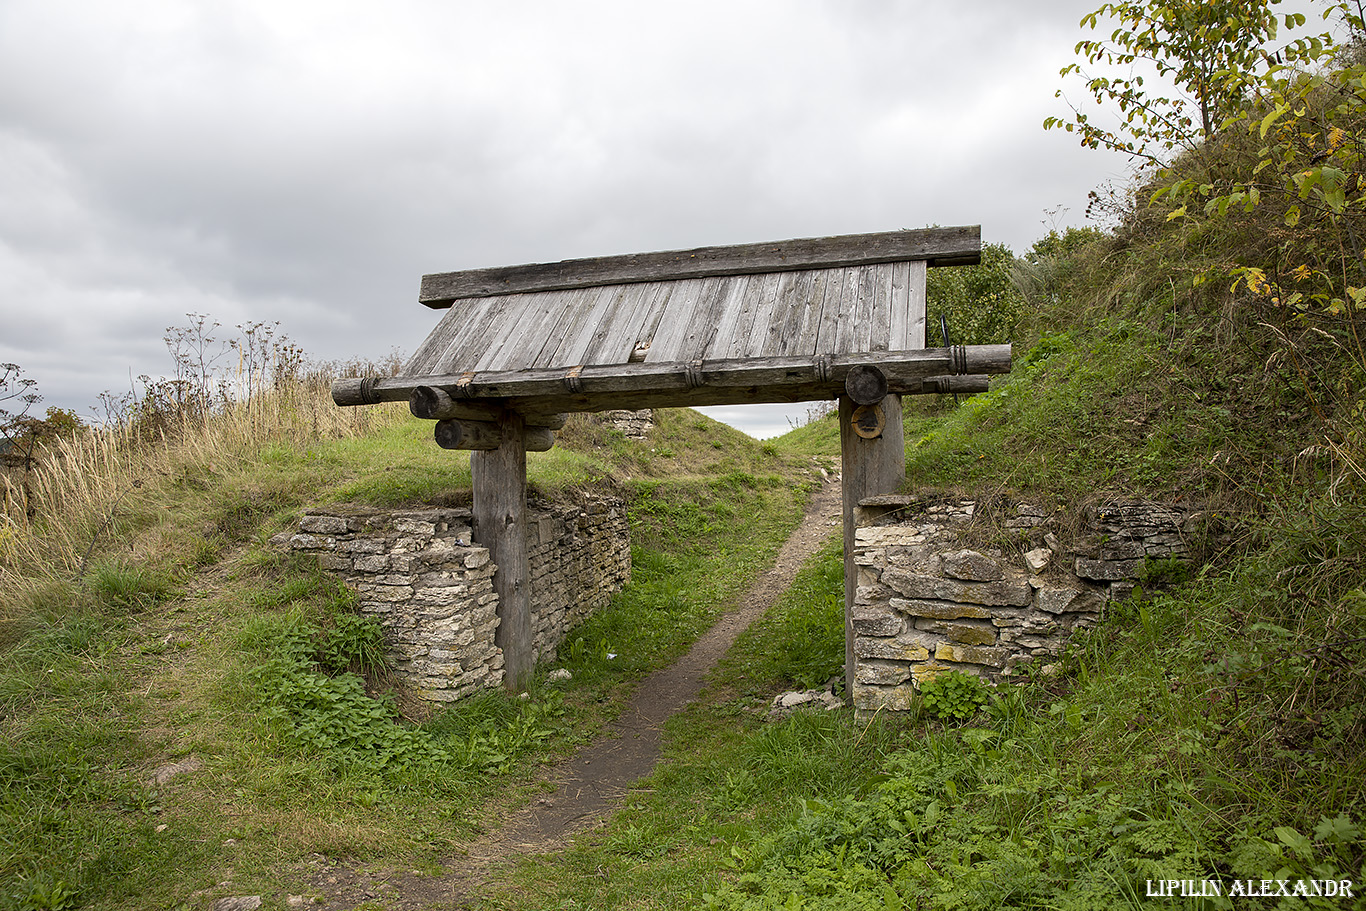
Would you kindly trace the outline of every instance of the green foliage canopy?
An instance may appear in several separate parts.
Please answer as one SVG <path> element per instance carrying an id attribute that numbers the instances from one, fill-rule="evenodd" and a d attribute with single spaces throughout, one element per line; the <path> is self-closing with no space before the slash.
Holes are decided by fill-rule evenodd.
<path id="1" fill-rule="evenodd" d="M 1083 147 L 1115 149 L 1152 164 L 1165 165 L 1173 152 L 1195 148 L 1214 135 L 1221 123 L 1240 108 L 1249 85 L 1286 55 L 1297 56 L 1323 43 L 1327 36 L 1298 40 L 1280 49 L 1268 50 L 1282 22 L 1287 30 L 1303 25 L 1306 17 L 1297 12 L 1278 17 L 1272 8 L 1281 0 L 1149 0 L 1145 2 L 1106 2 L 1081 20 L 1081 25 L 1094 31 L 1103 17 L 1118 23 L 1107 40 L 1082 40 L 1074 50 L 1088 64 L 1111 68 L 1112 75 L 1088 73 L 1079 62 L 1063 67 L 1061 76 L 1079 75 L 1098 105 L 1115 107 L 1121 120 L 1112 128 L 1101 126 L 1073 104 L 1073 118 L 1048 117 L 1043 127 L 1079 133 Z M 1153 92 L 1135 67 L 1141 64 L 1177 89 L 1173 97 Z"/>
<path id="2" fill-rule="evenodd" d="M 928 317 L 927 342 L 932 345 L 940 344 L 940 316 L 947 318 L 951 343 L 956 344 L 988 344 L 1009 342 L 1024 310 L 1024 298 L 1013 282 L 1016 259 L 1005 244 L 985 244 L 982 249 L 982 257 L 979 265 L 929 270 L 927 277 Z"/>

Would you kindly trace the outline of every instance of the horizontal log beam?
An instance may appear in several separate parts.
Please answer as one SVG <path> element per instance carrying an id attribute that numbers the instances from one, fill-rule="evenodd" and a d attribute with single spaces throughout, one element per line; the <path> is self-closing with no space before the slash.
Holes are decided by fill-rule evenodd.
<path id="1" fill-rule="evenodd" d="M 923 381 L 923 393 L 960 394 L 968 395 L 988 392 L 990 376 L 984 375 L 965 375 L 963 376 L 948 376 L 932 377 Z"/>
<path id="2" fill-rule="evenodd" d="M 445 404 L 431 406 L 431 414 L 424 414 L 414 409 L 411 398 L 418 389 L 409 394 L 409 407 L 415 417 L 435 420 L 446 419 L 497 422 L 507 407 L 503 401 L 484 401 L 452 400 L 444 390 L 436 389 L 445 399 Z M 331 393 L 334 403 L 340 406 L 354 406 L 399 401 L 404 397 L 386 394 L 383 398 L 377 396 L 373 390 L 376 383 L 385 378 L 365 377 L 336 379 L 331 386 Z M 524 417 L 530 426 L 545 427 L 554 430 L 562 429 L 567 420 L 567 414 L 541 411 Z M 429 406 L 419 405 L 419 409 Z"/>
<path id="3" fill-rule="evenodd" d="M 452 419 L 494 422 L 498 421 L 500 408 L 454 400 L 444 389 L 433 386 L 417 386 L 409 395 L 410 412 L 416 417 L 423 419 L 438 420 Z M 526 425 L 557 430 L 562 429 L 568 419 L 565 414 L 537 415 L 534 420 L 528 420 Z"/>
<path id="4" fill-rule="evenodd" d="M 986 345 L 852 355 L 823 358 L 780 358 L 706 361 L 666 364 L 589 365 L 582 368 L 487 372 L 473 374 L 340 380 L 333 385 L 333 397 L 338 406 L 409 400 L 417 387 L 437 387 L 454 401 L 490 410 L 509 408 L 522 414 L 533 424 L 559 413 L 659 407 L 692 407 L 706 405 L 793 402 L 833 399 L 845 393 L 845 382 L 854 367 L 873 366 L 885 377 L 889 394 L 940 393 L 944 375 L 995 375 L 1010 372 L 1010 345 Z"/>
<path id="5" fill-rule="evenodd" d="M 436 422 L 434 429 L 434 439 L 441 448 L 455 450 L 491 451 L 499 448 L 503 441 L 502 426 L 492 422 L 443 419 Z M 522 433 L 522 444 L 525 451 L 540 452 L 552 449 L 554 442 L 554 433 L 550 428 L 526 426 Z"/>
<path id="6" fill-rule="evenodd" d="M 932 266 L 979 264 L 981 255 L 980 226 L 962 226 L 819 238 L 604 257 L 423 275 L 419 297 L 421 303 L 435 309 L 449 308 L 455 300 L 528 292 L 727 275 L 753 274 L 923 260 Z"/>

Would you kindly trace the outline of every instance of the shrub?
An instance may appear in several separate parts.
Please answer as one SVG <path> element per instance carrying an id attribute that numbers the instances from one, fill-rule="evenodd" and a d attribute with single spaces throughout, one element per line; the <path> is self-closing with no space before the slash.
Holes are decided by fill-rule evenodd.
<path id="1" fill-rule="evenodd" d="M 987 684 L 980 677 L 954 670 L 946 673 L 941 673 L 923 681 L 920 686 L 922 705 L 926 712 L 938 719 L 964 721 L 973 716 L 988 702 Z"/>

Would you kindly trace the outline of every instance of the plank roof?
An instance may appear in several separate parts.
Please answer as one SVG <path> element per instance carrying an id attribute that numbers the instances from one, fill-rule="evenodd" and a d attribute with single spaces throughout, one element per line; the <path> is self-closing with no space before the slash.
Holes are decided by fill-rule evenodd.
<path id="1" fill-rule="evenodd" d="M 643 254 L 428 275 L 423 278 L 420 301 L 448 312 L 406 364 L 400 376 L 415 377 L 620 365 L 812 358 L 917 350 L 925 348 L 925 271 L 928 266 L 967 264 L 980 259 L 979 226 L 891 232 Z"/>

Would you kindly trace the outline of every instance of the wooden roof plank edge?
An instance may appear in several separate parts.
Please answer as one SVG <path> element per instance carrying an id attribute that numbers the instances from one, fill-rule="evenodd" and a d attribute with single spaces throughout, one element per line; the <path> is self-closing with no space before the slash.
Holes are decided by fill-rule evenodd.
<path id="1" fill-rule="evenodd" d="M 421 303 L 435 309 L 448 308 L 457 300 L 517 293 L 714 276 L 756 274 L 922 260 L 933 266 L 979 264 L 981 255 L 980 224 L 816 238 L 638 254 L 633 254 L 423 275 L 419 297 Z"/>
<path id="2" fill-rule="evenodd" d="M 735 359 L 660 364 L 590 365 L 568 371 L 560 368 L 417 377 L 351 378 L 336 381 L 331 388 L 335 404 L 346 406 L 408 400 L 417 387 L 435 387 L 473 408 L 511 408 L 522 412 L 552 413 L 627 408 L 800 401 L 835 398 L 843 393 L 845 379 L 855 366 L 874 365 L 887 376 L 889 392 L 904 394 L 941 391 L 926 381 L 944 375 L 997 375 L 1010 372 L 1011 345 L 1003 344 L 822 357 Z"/>

